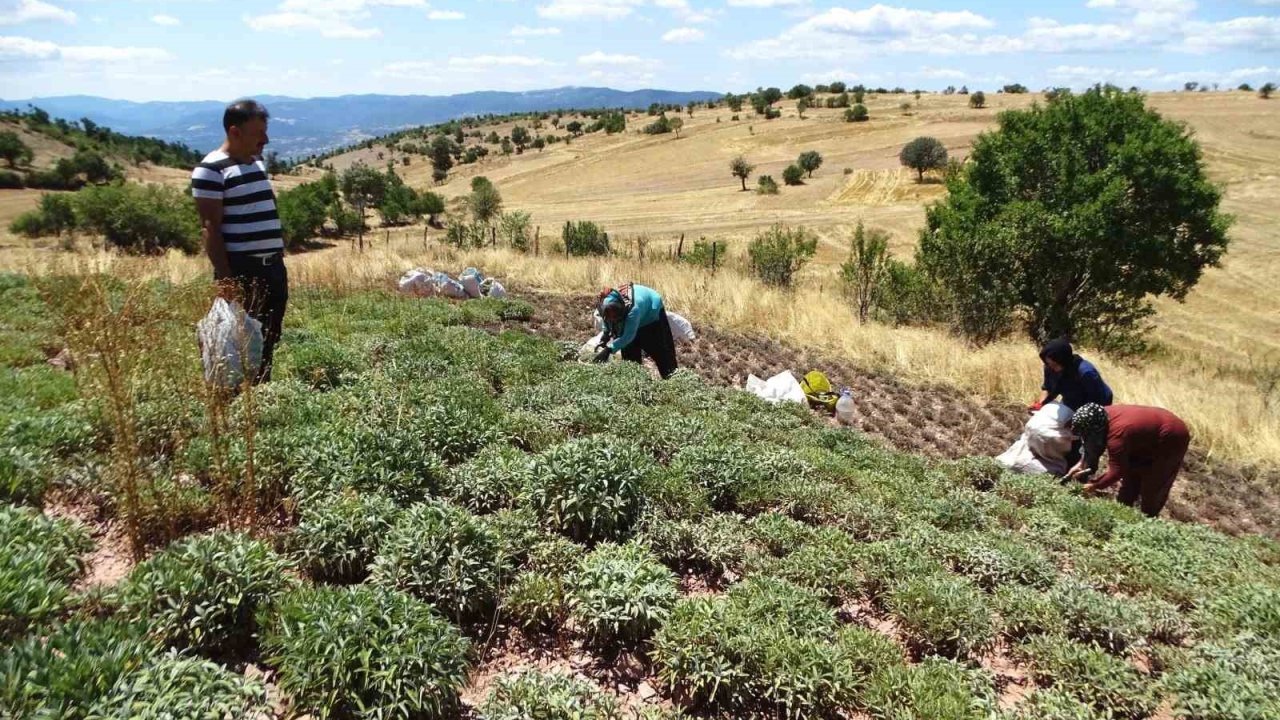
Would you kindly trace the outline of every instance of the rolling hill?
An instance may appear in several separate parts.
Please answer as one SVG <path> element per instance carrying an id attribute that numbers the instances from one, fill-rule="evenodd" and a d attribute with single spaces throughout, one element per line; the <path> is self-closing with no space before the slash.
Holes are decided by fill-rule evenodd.
<path id="1" fill-rule="evenodd" d="M 624 91 L 595 87 L 565 87 L 523 92 L 484 91 L 446 96 L 349 95 L 336 97 L 298 98 L 279 96 L 258 96 L 274 116 L 271 128 L 272 148 L 286 158 L 302 156 L 406 127 L 436 123 L 463 116 L 551 110 L 561 108 L 646 107 L 655 102 L 665 104 L 707 100 L 721 96 L 721 92 L 649 90 Z M 151 136 L 170 141 L 181 141 L 197 149 L 216 147 L 224 137 L 219 121 L 225 100 L 181 102 L 135 102 L 88 96 L 64 96 L 0 101 L 0 109 L 23 109 L 32 104 L 55 116 L 75 121 L 83 116 L 127 134 Z"/>

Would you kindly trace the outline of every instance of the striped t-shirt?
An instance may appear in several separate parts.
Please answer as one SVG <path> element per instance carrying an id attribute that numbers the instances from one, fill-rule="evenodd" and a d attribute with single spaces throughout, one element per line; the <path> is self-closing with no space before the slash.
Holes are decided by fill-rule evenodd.
<path id="1" fill-rule="evenodd" d="M 223 209 L 221 232 L 227 253 L 263 253 L 284 250 L 282 231 L 274 194 L 263 162 L 260 158 L 246 164 L 238 163 L 222 150 L 210 152 L 192 171 L 191 182 L 192 197 L 222 200 Z"/>

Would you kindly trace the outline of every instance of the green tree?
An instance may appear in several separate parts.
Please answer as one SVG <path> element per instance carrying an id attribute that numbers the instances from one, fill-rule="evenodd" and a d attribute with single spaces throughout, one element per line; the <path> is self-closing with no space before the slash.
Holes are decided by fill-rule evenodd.
<path id="1" fill-rule="evenodd" d="M 438 216 L 445 212 L 445 202 L 441 196 L 433 192 L 428 191 L 420 194 L 418 198 L 418 208 L 419 214 L 428 216 L 428 224 L 438 227 Z"/>
<path id="2" fill-rule="evenodd" d="M 855 104 L 845 112 L 845 120 L 848 122 L 863 122 L 869 120 L 869 114 L 865 105 L 861 104 Z"/>
<path id="3" fill-rule="evenodd" d="M 510 137 L 512 142 L 515 146 L 518 154 L 523 153 L 525 147 L 530 143 L 531 137 L 527 129 L 519 125 L 515 125 L 512 129 Z"/>
<path id="4" fill-rule="evenodd" d="M 108 243 L 124 251 L 137 254 L 156 254 L 172 247 L 189 254 L 198 250 L 199 226 L 194 204 L 190 196 L 175 188 L 151 184 L 115 183 L 103 185 L 88 186 L 74 195 L 74 204 L 80 227 L 104 237 Z"/>
<path id="5" fill-rule="evenodd" d="M 811 236 L 802 228 L 788 228 L 782 225 L 777 225 L 759 234 L 753 239 L 748 248 L 748 254 L 751 271 L 766 284 L 783 287 L 791 286 L 795 274 L 816 254 L 817 238 Z"/>
<path id="6" fill-rule="evenodd" d="M 797 100 L 797 110 L 799 119 L 804 119 L 804 113 L 810 106 L 810 98 L 807 96 Z"/>
<path id="7" fill-rule="evenodd" d="M 732 175 L 740 179 L 742 184 L 742 191 L 746 190 L 746 181 L 754 170 L 755 166 L 748 163 L 744 156 L 740 155 L 732 160 L 730 166 Z"/>
<path id="8" fill-rule="evenodd" d="M 783 95 L 780 89 L 776 87 L 770 87 L 759 92 L 766 105 L 772 105 L 782 99 Z"/>
<path id="9" fill-rule="evenodd" d="M 343 172 L 339 181 L 341 191 L 346 200 L 354 209 L 359 220 L 358 233 L 358 247 L 363 252 L 363 233 L 366 226 L 366 212 L 368 208 L 379 206 L 387 188 L 387 180 L 383 173 L 362 163 L 357 163 Z"/>
<path id="10" fill-rule="evenodd" d="M 800 168 L 806 172 L 808 177 L 812 178 L 812 173 L 822 165 L 823 161 L 821 154 L 816 151 L 806 151 L 800 154 L 796 163 Z"/>
<path id="11" fill-rule="evenodd" d="M 641 131 L 646 134 L 664 134 L 672 131 L 671 121 L 665 114 L 661 114 L 654 122 L 647 125 Z"/>
<path id="12" fill-rule="evenodd" d="M 507 245 L 520 252 L 527 252 L 530 241 L 531 215 L 527 212 L 521 211 L 513 211 L 508 213 L 503 213 L 499 220 L 499 234 Z"/>
<path id="13" fill-rule="evenodd" d="M 579 120 L 573 120 L 566 124 L 565 129 L 573 136 L 582 135 L 583 125 Z"/>
<path id="14" fill-rule="evenodd" d="M 598 255 L 607 255 L 610 251 L 608 234 L 601 229 L 597 224 L 587 221 L 575 222 L 567 221 L 562 232 L 562 241 L 567 253 L 575 256 Z"/>
<path id="15" fill-rule="evenodd" d="M 1243 83 L 1238 86 L 1237 90 L 1244 92 L 1252 92 L 1253 90 L 1252 86 L 1248 83 Z"/>
<path id="16" fill-rule="evenodd" d="M 888 233 L 874 229 L 868 232 L 860 220 L 852 238 L 849 258 L 841 267 L 841 277 L 847 291 L 854 301 L 860 322 L 865 323 L 872 308 L 880 286 L 888 274 Z"/>
<path id="17" fill-rule="evenodd" d="M 918 171 L 918 182 L 923 182 L 924 171 L 945 168 L 947 161 L 947 152 L 945 146 L 935 138 L 923 136 L 913 140 L 903 147 L 899 154 L 900 164 Z"/>
<path id="18" fill-rule="evenodd" d="M 743 100 L 741 96 L 730 94 L 726 94 L 725 99 L 726 103 L 731 112 L 738 113 L 736 112 L 741 112 L 743 105 Z"/>
<path id="19" fill-rule="evenodd" d="M 801 185 L 803 180 L 804 172 L 802 168 L 797 164 L 793 164 L 786 167 L 782 173 L 783 179 L 785 184 L 790 186 Z"/>
<path id="20" fill-rule="evenodd" d="M 453 151 L 454 144 L 451 139 L 442 135 L 433 139 L 430 145 L 428 154 L 433 168 L 433 181 L 438 182 L 443 181 L 454 164 Z"/>
<path id="21" fill-rule="evenodd" d="M 855 105 L 864 103 L 865 97 L 865 89 L 859 85 L 853 89 L 852 101 Z"/>
<path id="22" fill-rule="evenodd" d="M 1268 82 L 1259 88 L 1259 97 L 1263 99 L 1270 99 L 1276 88 L 1275 82 Z"/>
<path id="23" fill-rule="evenodd" d="M 31 149 L 20 137 L 15 131 L 0 131 L 0 158 L 4 159 L 10 168 L 14 168 L 20 165 L 25 165 L 31 162 L 33 158 L 33 153 Z"/>
<path id="24" fill-rule="evenodd" d="M 981 91 L 978 91 L 969 96 L 969 107 L 976 109 L 981 109 L 985 107 L 986 103 L 986 98 L 985 93 Z"/>
<path id="25" fill-rule="evenodd" d="M 788 99 L 797 100 L 801 98 L 806 98 L 812 96 L 814 92 L 813 88 L 804 84 L 797 84 L 788 91 L 786 96 Z"/>
<path id="26" fill-rule="evenodd" d="M 74 197 L 71 193 L 44 193 L 41 197 L 37 208 L 26 212 L 17 217 L 10 226 L 11 232 L 32 237 L 37 237 L 49 235 L 60 236 L 64 233 L 72 233 L 77 225 Z"/>
<path id="27" fill-rule="evenodd" d="M 757 193 L 763 195 L 776 195 L 780 192 L 776 182 L 770 175 L 761 175 L 758 179 Z"/>
<path id="28" fill-rule="evenodd" d="M 531 146 L 532 147 L 540 152 L 546 147 L 548 141 L 540 136 L 533 139 Z"/>
<path id="29" fill-rule="evenodd" d="M 478 175 L 472 182 L 472 191 L 467 200 L 467 204 L 474 220 L 480 223 L 489 224 L 501 214 L 503 201 L 499 191 L 488 179 Z"/>
<path id="30" fill-rule="evenodd" d="M 330 214 L 330 210 L 338 200 L 336 177 L 331 173 L 327 173 L 323 180 L 305 183 L 277 194 L 277 205 L 285 242 L 290 247 L 297 247 L 319 234 Z"/>
<path id="31" fill-rule="evenodd" d="M 1227 248 L 1230 218 L 1218 212 L 1221 194 L 1206 175 L 1200 148 L 1183 125 L 1166 120 L 1145 106 L 1142 95 L 1095 87 L 1086 93 L 1067 95 L 1051 105 L 1001 114 L 997 130 L 978 137 L 966 168 L 948 183 L 948 199 L 929 208 L 917 253 L 917 264 L 951 294 L 957 328 L 978 340 L 988 340 L 1017 312 L 1026 318 L 1027 334 L 1038 340 L 1065 335 L 1113 347 L 1130 347 L 1140 337 L 1141 321 L 1152 312 L 1150 298 L 1162 296 L 1183 300 L 1206 268 L 1217 264 Z"/>
<path id="32" fill-rule="evenodd" d="M 679 139 L 679 134 L 684 124 L 684 120 L 678 116 L 672 116 L 668 122 L 669 126 L 676 135 L 677 139 Z"/>

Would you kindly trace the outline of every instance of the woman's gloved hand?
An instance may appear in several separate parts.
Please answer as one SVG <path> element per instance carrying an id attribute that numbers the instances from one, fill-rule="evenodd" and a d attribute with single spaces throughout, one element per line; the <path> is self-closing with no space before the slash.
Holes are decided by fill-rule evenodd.
<path id="1" fill-rule="evenodd" d="M 605 347 L 596 354 L 593 359 L 593 363 L 607 363 L 612 351 L 607 347 Z"/>

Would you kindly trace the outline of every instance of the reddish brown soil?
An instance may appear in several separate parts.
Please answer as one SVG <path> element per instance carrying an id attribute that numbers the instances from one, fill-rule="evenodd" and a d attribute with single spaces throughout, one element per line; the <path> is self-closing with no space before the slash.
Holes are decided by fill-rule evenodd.
<path id="1" fill-rule="evenodd" d="M 715 385 L 742 387 L 749 373 L 764 378 L 787 369 L 798 377 L 815 368 L 824 372 L 835 387 L 850 386 L 857 406 L 854 426 L 895 449 L 949 459 L 975 455 L 996 456 L 1017 438 L 1026 419 L 1025 410 L 1017 405 L 973 397 L 951 387 L 912 385 L 845 359 L 798 348 L 764 337 L 721 332 L 690 317 L 699 339 L 678 349 L 678 361 Z M 1194 444 L 1167 506 L 1166 515 L 1179 520 L 1204 522 L 1230 534 L 1258 533 L 1280 540 L 1280 468 L 1239 466 L 1220 459 L 1210 459 Z M 594 334 L 591 296 L 562 296 L 531 292 L 519 293 L 535 306 L 535 314 L 528 322 L 506 324 L 551 339 L 582 343 Z"/>

